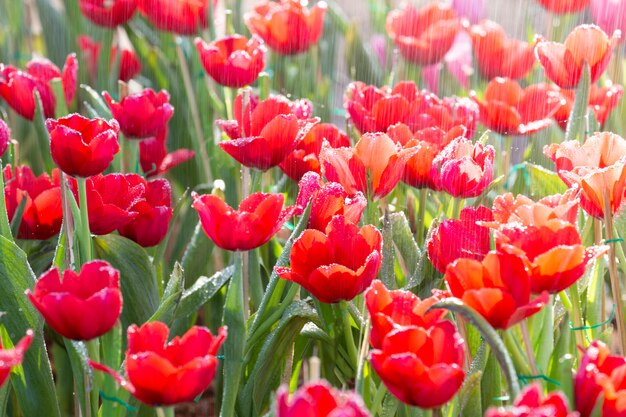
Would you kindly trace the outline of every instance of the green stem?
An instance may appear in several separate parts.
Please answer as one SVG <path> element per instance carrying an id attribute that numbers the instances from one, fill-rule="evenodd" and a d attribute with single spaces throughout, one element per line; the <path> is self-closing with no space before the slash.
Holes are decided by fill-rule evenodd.
<path id="1" fill-rule="evenodd" d="M 524 346 L 527 356 L 530 367 L 533 375 L 538 375 L 539 373 L 537 366 L 528 328 L 527 319 L 525 319 L 520 322 L 520 327 L 522 335 Z"/>
<path id="2" fill-rule="evenodd" d="M 343 327 L 343 331 L 347 350 L 350 358 L 351 364 L 350 364 L 355 370 L 358 366 L 358 357 L 359 357 L 353 335 L 350 313 L 348 303 L 347 301 L 342 301 L 338 306 L 337 312 L 340 314 L 342 322 Z"/>
<path id="3" fill-rule="evenodd" d="M 226 110 L 227 119 L 229 120 L 233 120 L 234 119 L 233 110 L 233 89 L 230 88 L 225 86 L 224 88 L 223 86 L 224 103 Z M 245 110 L 245 105 L 242 106 L 243 110 L 244 112 Z"/>
<path id="4" fill-rule="evenodd" d="M 6 203 L 4 191 L 5 184 L 4 183 L 4 177 L 2 163 L 0 159 L 0 235 L 4 237 L 9 240 L 13 240 L 9 221 L 6 207 Z"/>
<path id="5" fill-rule="evenodd" d="M 157 417 L 174 417 L 174 407 L 158 407 L 155 409 Z"/>
<path id="6" fill-rule="evenodd" d="M 570 314 L 572 318 L 573 324 L 575 328 L 582 328 L 583 324 L 582 322 L 582 318 L 580 302 L 580 296 L 578 291 L 578 287 L 576 283 L 575 283 L 568 288 L 569 295 L 569 299 L 571 302 L 569 310 Z M 577 345 L 582 347 L 586 346 L 582 332 L 576 330 L 575 334 L 576 340 Z"/>
<path id="7" fill-rule="evenodd" d="M 111 58 L 111 52 L 114 34 L 116 32 L 112 29 L 107 29 L 105 32 L 104 37 L 101 43 L 100 52 L 98 57 L 98 61 L 97 84 L 100 90 L 108 90 L 109 75 L 110 73 L 109 69 Z M 118 46 L 118 52 L 120 49 Z"/>
<path id="8" fill-rule="evenodd" d="M 80 225 L 79 236 L 81 251 L 81 263 L 83 264 L 90 261 L 92 259 L 91 236 L 89 226 L 87 195 L 86 184 L 86 178 L 76 177 L 79 195 L 79 203 L 81 220 Z"/>
<path id="9" fill-rule="evenodd" d="M 453 202 L 451 218 L 454 219 L 458 219 L 460 216 L 460 212 L 463 206 L 464 199 L 460 198 L 453 198 Z"/>
<path id="10" fill-rule="evenodd" d="M 421 248 L 424 242 L 425 221 L 426 205 L 426 201 L 428 189 L 422 187 L 419 191 L 419 196 L 418 205 L 419 203 L 418 212 L 418 221 L 416 226 L 417 238 L 417 243 L 419 248 Z"/>
<path id="11" fill-rule="evenodd" d="M 85 395 L 86 399 L 90 397 L 91 407 L 91 411 L 93 416 L 98 416 L 99 396 L 102 374 L 99 372 L 92 372 L 92 378 L 91 391 Z M 95 362 L 100 362 L 100 346 L 98 338 L 85 342 L 88 352 L 89 358 Z"/>

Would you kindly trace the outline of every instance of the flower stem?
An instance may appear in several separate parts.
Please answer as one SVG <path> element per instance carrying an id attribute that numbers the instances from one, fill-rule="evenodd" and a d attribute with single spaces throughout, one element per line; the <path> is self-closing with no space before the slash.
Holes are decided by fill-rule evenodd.
<path id="1" fill-rule="evenodd" d="M 417 245 L 421 248 L 424 242 L 425 219 L 426 205 L 426 201 L 428 190 L 427 188 L 421 188 L 419 191 L 419 196 L 418 205 L 419 203 L 418 212 L 418 221 L 416 226 L 417 238 Z"/>
<path id="2" fill-rule="evenodd" d="M 349 310 L 348 301 L 342 301 L 339 306 L 338 311 L 341 317 L 346 345 L 347 350 L 350 358 L 351 363 L 355 368 L 358 367 L 358 357 L 359 357 L 353 335 L 350 312 Z"/>
<path id="3" fill-rule="evenodd" d="M 453 198 L 453 203 L 452 210 L 451 219 L 459 219 L 461 208 L 462 210 L 464 200 L 461 198 Z"/>
<path id="4" fill-rule="evenodd" d="M 532 371 L 533 375 L 539 375 L 539 373 L 535 359 L 529 332 L 528 328 L 527 319 L 520 321 L 520 327 L 524 344 L 524 346 L 528 358 L 528 362 Z"/>
<path id="5" fill-rule="evenodd" d="M 79 236 L 81 251 L 81 263 L 83 264 L 90 261 L 92 259 L 91 238 L 89 226 L 88 207 L 86 185 L 86 178 L 79 177 L 77 178 L 79 197 L 79 203 L 81 220 L 80 225 Z"/>
<path id="6" fill-rule="evenodd" d="M 576 328 L 580 328 L 583 326 L 580 302 L 580 297 L 577 284 L 575 282 L 568 290 L 570 296 L 569 299 L 571 303 L 571 307 L 569 311 L 571 315 L 574 327 Z M 575 332 L 576 341 L 577 345 L 582 347 L 586 346 L 584 338 L 582 332 Z"/>

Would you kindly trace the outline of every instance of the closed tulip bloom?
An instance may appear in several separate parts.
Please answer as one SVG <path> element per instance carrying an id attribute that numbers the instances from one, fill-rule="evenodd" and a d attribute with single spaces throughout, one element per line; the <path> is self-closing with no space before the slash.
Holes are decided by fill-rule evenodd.
<path id="1" fill-rule="evenodd" d="M 130 139 L 142 139 L 156 136 L 162 131 L 166 129 L 168 122 L 173 115 L 174 111 L 173 106 L 169 103 L 170 97 L 169 93 L 162 89 L 158 94 L 148 88 L 139 93 L 132 94 L 125 97 L 118 103 L 105 91 L 103 95 L 109 107 L 114 118 L 118 123 L 123 134 Z"/>
<path id="2" fill-rule="evenodd" d="M 307 9 L 300 0 L 282 0 L 278 1 L 264 0 L 255 5 L 252 12 L 246 13 L 244 17 L 249 31 L 261 37 L 264 41 L 273 51 L 283 55 L 292 55 L 307 51 L 313 45 L 317 44 L 321 36 L 324 18 L 328 5 L 323 1 L 316 2 L 312 7 Z"/>
<path id="3" fill-rule="evenodd" d="M 72 114 L 57 120 L 51 119 L 46 120 L 46 126 L 50 136 L 51 152 L 53 160 L 62 171 L 71 176 L 87 177 L 99 174 L 106 170 L 119 150 L 118 138 L 119 126 L 115 120 L 107 121 L 99 118 L 89 119 L 78 114 Z"/>
<path id="4" fill-rule="evenodd" d="M 386 335 L 382 342 L 382 347 L 371 351 L 370 360 L 373 368 L 390 392 L 403 403 L 422 408 L 433 408 L 441 406 L 450 401 L 462 385 L 465 375 L 463 368 L 464 354 L 463 341 L 452 321 L 442 320 L 427 328 L 413 326 L 401 327 Z"/>
<path id="5" fill-rule="evenodd" d="M 217 336 L 213 336 L 208 328 L 198 326 L 194 326 L 181 336 L 176 336 L 168 343 L 169 327 L 160 321 L 146 323 L 141 326 L 132 325 L 127 329 L 128 343 L 125 359 L 126 380 L 115 371 L 103 365 L 89 361 L 93 368 L 110 374 L 139 401 L 152 406 L 168 406 L 192 401 L 208 388 L 214 378 L 218 361 L 216 356 L 227 335 L 227 327 L 220 327 Z"/>
<path id="6" fill-rule="evenodd" d="M 59 176 L 59 172 L 56 168 L 52 173 L 52 178 L 45 173 L 37 177 L 28 166 L 17 167 L 13 168 L 8 164 L 3 171 L 5 186 L 4 190 L 9 221 L 12 221 L 18 208 L 26 198 L 17 237 L 22 239 L 46 240 L 59 233 L 62 224 L 63 214 Z"/>
<path id="7" fill-rule="evenodd" d="M 478 208 L 468 207 L 463 208 L 460 213 L 460 219 L 445 219 L 434 229 L 427 244 L 429 258 L 434 267 L 441 273 L 445 273 L 447 266 L 457 259 L 462 258 L 470 258 L 480 261 L 490 250 L 490 232 L 488 228 L 482 226 L 477 223 L 494 220 L 491 210 L 483 206 Z"/>
<path id="8" fill-rule="evenodd" d="M 431 3 L 421 9 L 416 8 L 410 4 L 401 9 L 391 11 L 387 17 L 386 28 L 387 33 L 394 42 L 404 58 L 418 65 L 431 65 L 440 61 L 452 46 L 457 33 L 461 28 L 461 23 L 451 7 L 440 3 Z"/>
<path id="9" fill-rule="evenodd" d="M 547 395 L 543 395 L 542 388 L 537 384 L 532 384 L 527 387 L 518 395 L 513 406 L 502 408 L 490 407 L 486 412 L 485 417 L 518 417 L 522 416 L 545 417 L 578 417 L 578 413 L 569 411 L 568 400 L 562 392 L 558 391 L 552 392 Z"/>
<path id="10" fill-rule="evenodd" d="M 26 294 L 51 328 L 64 337 L 74 340 L 90 340 L 105 334 L 113 327 L 121 314 L 122 306 L 122 297 L 119 280 L 119 272 L 106 262 L 99 260 L 85 263 L 78 273 L 67 269 L 61 274 L 56 267 L 44 273 L 37 281 L 33 292 L 27 289 Z"/>
<path id="11" fill-rule="evenodd" d="M 254 35 L 249 39 L 241 35 L 235 34 L 214 41 L 208 44 L 199 38 L 195 38 L 195 44 L 203 66 L 208 75 L 221 85 L 233 88 L 239 88 L 254 83 L 265 66 L 265 48 L 261 39 Z"/>
<path id="12" fill-rule="evenodd" d="M 55 79 L 61 79 L 66 105 L 69 107 L 75 95 L 77 87 L 78 67 L 78 61 L 75 53 L 72 53 L 67 56 L 62 71 L 56 65 L 46 58 L 35 58 L 28 62 L 26 68 L 26 72 L 33 77 L 42 82 L 47 83 Z M 56 106 L 56 98 L 53 96 L 53 106 Z"/>
<path id="13" fill-rule="evenodd" d="M 137 7 L 137 0 L 79 0 L 80 12 L 92 22 L 100 26 L 108 27 L 112 28 L 125 23 L 131 19 Z"/>
<path id="14" fill-rule="evenodd" d="M 286 386 L 282 386 L 278 391 L 276 397 L 277 406 L 276 407 L 277 417 L 338 417 L 342 416 L 351 417 L 370 417 L 371 415 L 357 394 L 350 392 L 342 392 L 332 387 L 324 381 L 310 383 L 300 388 L 289 399 L 289 390 Z"/>
<path id="15" fill-rule="evenodd" d="M 139 142 L 139 160 L 141 168 L 147 178 L 162 175 L 171 169 L 195 157 L 195 151 L 187 149 L 179 149 L 169 152 L 166 144 L 167 134 L 166 128 L 154 137 L 144 139 Z"/>
<path id="16" fill-rule="evenodd" d="M 497 252 L 491 251 L 480 261 L 466 258 L 458 259 L 448 266 L 444 277 L 452 296 L 460 299 L 486 319 L 495 329 L 506 329 L 526 318 L 538 312 L 550 299 L 548 292 L 544 292 L 531 299 L 531 281 L 524 258 L 512 253 Z"/>
<path id="17" fill-rule="evenodd" d="M 572 13 L 581 11 L 589 5 L 590 0 L 538 0 L 536 1 L 549 11 L 560 14 Z"/>
<path id="18" fill-rule="evenodd" d="M 619 31 L 614 32 L 611 38 L 601 29 L 595 25 L 580 25 L 573 29 L 567 37 L 564 44 L 539 39 L 535 47 L 535 55 L 545 71 L 546 77 L 562 88 L 573 88 L 577 87 L 581 77 L 584 64 L 588 64 L 592 83 L 598 80 L 605 70 L 612 56 L 612 52 L 620 37 Z"/>
<path id="19" fill-rule="evenodd" d="M 208 12 L 209 0 L 139 0 L 139 11 L 159 30 L 175 33 L 181 35 L 192 35 L 197 33 L 208 26 Z"/>
<path id="20" fill-rule="evenodd" d="M 86 35 L 79 35 L 77 41 L 82 53 L 84 57 L 90 79 L 94 82 L 97 77 L 98 67 L 98 58 L 100 51 L 101 45 Z M 141 72 L 142 66 L 138 56 L 134 51 L 123 47 L 120 53 L 118 76 L 118 80 L 127 82 L 136 76 Z M 117 49 L 115 45 L 111 49 L 111 58 L 110 69 L 112 70 L 116 61 Z"/>
<path id="21" fill-rule="evenodd" d="M 533 46 L 527 42 L 520 40 L 508 37 L 504 29 L 496 22 L 489 20 L 482 20 L 480 23 L 471 27 L 470 32 L 479 71 L 482 77 L 488 80 L 497 77 L 504 77 L 514 79 L 518 79 L 526 77 L 530 72 L 535 63 L 534 50 Z"/>
<path id="22" fill-rule="evenodd" d="M 34 337 L 34 332 L 30 329 L 26 331 L 26 335 L 11 349 L 4 349 L 0 341 L 0 387 L 2 387 L 9 378 L 12 368 L 18 366 L 22 363 L 23 357 L 26 351 L 29 347 Z"/>
<path id="23" fill-rule="evenodd" d="M 554 219 L 562 220 L 576 225 L 578 215 L 579 203 L 577 196 L 577 190 L 570 189 L 563 194 L 552 195 L 543 198 L 536 202 L 522 194 L 515 196 L 511 193 L 507 193 L 497 196 L 494 200 L 492 209 L 494 220 L 494 227 L 497 228 L 499 224 L 512 223 L 519 223 L 527 226 L 541 224 Z"/>
<path id="24" fill-rule="evenodd" d="M 624 93 L 623 87 L 617 84 L 613 84 L 599 88 L 596 84 L 592 84 L 590 90 L 588 108 L 593 111 L 595 117 L 600 126 L 604 125 L 610 114 L 620 101 Z M 565 101 L 563 105 L 558 109 L 554 116 L 560 128 L 565 131 L 574 105 L 575 97 L 575 90 L 571 90 L 561 89 L 560 93 Z"/>
<path id="25" fill-rule="evenodd" d="M 291 267 L 276 267 L 275 271 L 281 278 L 295 282 L 301 286 L 322 302 L 327 303 L 334 303 L 344 300 L 349 301 L 365 290 L 378 274 L 382 259 L 381 251 L 382 243 L 382 235 L 371 225 L 366 225 L 361 228 L 354 224 L 347 221 L 344 216 L 335 215 L 329 223 L 325 232 L 313 229 L 306 229 L 294 243 L 290 256 Z"/>
<path id="26" fill-rule="evenodd" d="M 416 326 L 424 328 L 428 328 L 440 321 L 446 316 L 446 310 L 440 309 L 425 313 L 432 305 L 446 297 L 446 293 L 439 290 L 434 291 L 434 295 L 426 299 L 422 300 L 410 291 L 398 290 L 389 291 L 380 280 L 375 280 L 365 293 L 365 302 L 370 315 L 372 324 L 370 342 L 373 348 L 378 349 L 382 348 L 383 341 L 386 335 L 396 329 L 408 326 Z"/>
<path id="27" fill-rule="evenodd" d="M 594 22 L 607 33 L 612 33 L 616 30 L 620 30 L 622 33 L 626 33 L 626 1 L 622 0 L 591 0 L 590 7 Z M 621 39 L 622 42 L 625 39 Z"/>
<path id="28" fill-rule="evenodd" d="M 8 148 L 9 145 L 11 141 L 11 135 L 10 130 L 8 126 L 4 120 L 0 119 L 0 157 L 2 157 Z"/>
<path id="29" fill-rule="evenodd" d="M 268 194 L 256 192 L 242 200 L 237 211 L 232 208 L 216 195 L 204 195 L 192 194 L 193 202 L 192 207 L 198 212 L 203 229 L 209 238 L 220 248 L 233 251 L 247 251 L 261 246 L 269 241 L 282 227 L 289 218 L 293 216 L 297 206 L 283 207 L 284 199 L 283 194 Z"/>

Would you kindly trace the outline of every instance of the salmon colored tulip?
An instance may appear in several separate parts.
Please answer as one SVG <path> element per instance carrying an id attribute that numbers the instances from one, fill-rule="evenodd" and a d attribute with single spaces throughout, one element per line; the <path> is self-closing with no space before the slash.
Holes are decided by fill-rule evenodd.
<path id="1" fill-rule="evenodd" d="M 538 0 L 536 1 L 549 11 L 559 14 L 572 13 L 581 11 L 586 8 L 589 4 L 591 0 Z"/>
<path id="2" fill-rule="evenodd" d="M 131 19 L 137 7 L 138 0 L 79 0 L 80 12 L 92 22 L 100 26 L 113 28 L 126 22 Z"/>
<path id="3" fill-rule="evenodd" d="M 578 413 L 569 411 L 568 400 L 562 392 L 558 391 L 551 392 L 547 395 L 543 395 L 543 390 L 539 384 L 532 384 L 525 388 L 518 396 L 515 401 L 513 406 L 502 408 L 490 407 L 486 412 L 485 417 L 519 417 L 523 416 L 528 417 L 578 417 Z"/>
<path id="4" fill-rule="evenodd" d="M 624 93 L 623 87 L 617 84 L 613 84 L 603 87 L 599 87 L 592 83 L 589 98 L 589 109 L 593 111 L 595 117 L 600 126 L 604 125 L 613 109 L 618 105 Z M 554 116 L 560 128 L 565 131 L 574 105 L 575 97 L 575 90 L 560 89 L 561 96 L 565 99 L 565 103 L 558 109 Z"/>
<path id="5" fill-rule="evenodd" d="M 337 389 L 332 387 L 324 381 L 312 382 L 300 388 L 289 399 L 289 390 L 287 386 L 283 386 L 277 391 L 276 400 L 276 409 L 277 417 L 370 417 L 371 415 L 363 403 L 360 397 L 355 393 L 349 392 L 342 392 Z"/>
<path id="6" fill-rule="evenodd" d="M 30 329 L 26 331 L 26 335 L 17 343 L 13 349 L 4 349 L 0 341 L 0 387 L 2 387 L 9 378 L 12 368 L 19 366 L 22 362 L 24 354 L 31 344 L 34 337 L 34 332 Z"/>
<path id="7" fill-rule="evenodd" d="M 520 194 L 514 197 L 512 193 L 507 193 L 497 196 L 494 200 L 492 209 L 494 220 L 494 224 L 489 226 L 497 228 L 499 224 L 512 223 L 518 223 L 525 226 L 530 226 L 544 223 L 554 219 L 562 220 L 576 225 L 578 215 L 579 203 L 577 196 L 577 190 L 571 188 L 562 195 L 554 195 L 545 197 L 536 202 L 524 195 Z"/>

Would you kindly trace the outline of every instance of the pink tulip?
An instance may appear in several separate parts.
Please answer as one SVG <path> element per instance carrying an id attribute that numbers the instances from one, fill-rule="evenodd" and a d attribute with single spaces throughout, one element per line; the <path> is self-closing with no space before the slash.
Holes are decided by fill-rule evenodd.
<path id="1" fill-rule="evenodd" d="M 626 0 L 591 0 L 591 11 L 595 22 L 599 26 L 607 33 L 612 33 L 616 30 L 621 30 L 623 33 L 626 32 Z M 622 36 L 621 40 L 623 41 L 624 37 Z"/>

